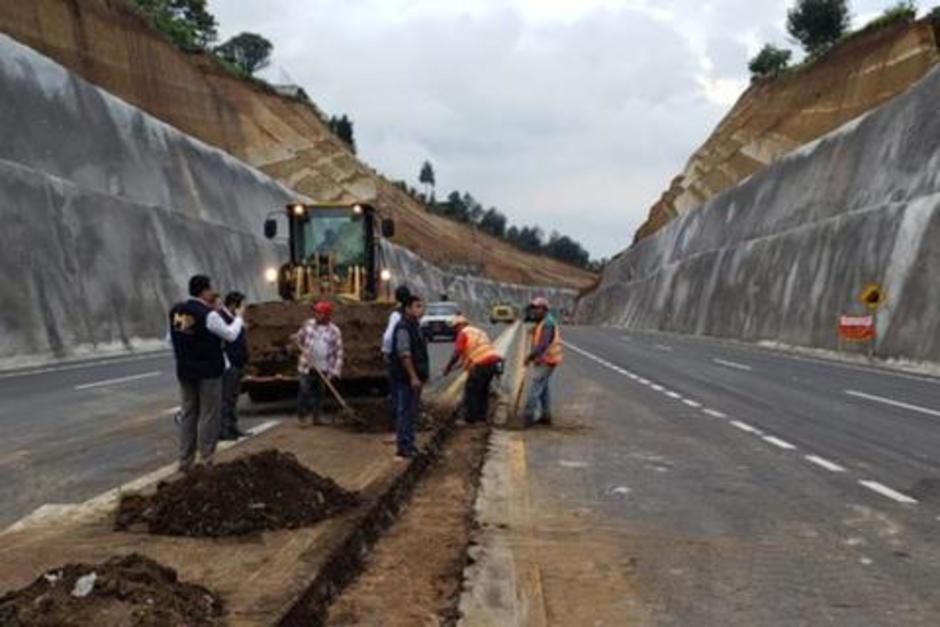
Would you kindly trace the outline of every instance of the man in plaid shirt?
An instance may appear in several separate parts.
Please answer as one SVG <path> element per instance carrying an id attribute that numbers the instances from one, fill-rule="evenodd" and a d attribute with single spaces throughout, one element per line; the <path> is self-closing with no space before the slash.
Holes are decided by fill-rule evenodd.
<path id="1" fill-rule="evenodd" d="M 343 344 L 341 330 L 332 322 L 333 306 L 331 302 L 318 302 L 313 307 L 314 317 L 307 320 L 295 336 L 300 352 L 298 363 L 299 379 L 298 412 L 298 420 L 302 426 L 306 426 L 311 418 L 313 424 L 319 424 L 319 417 L 324 391 L 324 385 L 318 370 L 323 376 L 333 380 L 340 379 L 343 361 Z"/>

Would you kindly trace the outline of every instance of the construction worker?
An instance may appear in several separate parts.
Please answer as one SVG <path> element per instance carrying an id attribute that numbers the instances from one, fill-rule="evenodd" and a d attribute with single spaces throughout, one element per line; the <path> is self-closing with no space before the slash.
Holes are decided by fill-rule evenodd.
<path id="1" fill-rule="evenodd" d="M 420 328 L 420 320 L 424 312 L 424 300 L 417 295 L 410 295 L 404 300 L 403 316 L 396 328 L 389 361 L 396 409 L 396 426 L 397 458 L 401 460 L 412 458 L 417 452 L 415 441 L 415 426 L 422 389 L 429 379 L 430 371 L 430 361 L 426 342 Z"/>
<path id="2" fill-rule="evenodd" d="M 314 317 L 307 320 L 294 337 L 300 350 L 298 361 L 299 387 L 297 410 L 297 418 L 301 426 L 308 426 L 308 419 L 312 419 L 312 424 L 318 424 L 324 391 L 324 377 L 333 380 L 340 379 L 344 357 L 342 333 L 336 324 L 332 323 L 333 307 L 332 302 L 320 301 L 313 306 Z"/>
<path id="3" fill-rule="evenodd" d="M 179 470 L 189 471 L 196 459 L 197 448 L 203 463 L 211 464 L 219 438 L 222 394 L 222 378 L 225 368 L 223 342 L 235 342 L 244 327 L 241 307 L 235 308 L 233 320 L 229 325 L 213 307 L 219 295 L 212 289 L 210 278 L 204 275 L 196 275 L 190 278 L 188 288 L 190 299 L 174 306 L 169 313 L 170 335 L 175 355 L 177 375 L 181 392 Z"/>
<path id="4" fill-rule="evenodd" d="M 466 317 L 457 314 L 449 323 L 457 332 L 453 355 L 445 367 L 443 373 L 446 377 L 455 365 L 460 361 L 467 373 L 463 402 L 466 422 L 470 424 L 486 421 L 488 417 L 489 393 L 492 380 L 502 369 L 503 358 L 494 348 L 487 334 L 482 330 L 471 325 Z"/>
<path id="5" fill-rule="evenodd" d="M 548 300 L 542 296 L 533 300 L 531 306 L 532 315 L 537 323 L 534 331 L 532 351 L 525 360 L 525 366 L 534 365 L 525 411 L 525 422 L 527 427 L 536 424 L 550 425 L 552 421 L 551 406 L 550 379 L 556 368 L 563 360 L 560 330 L 554 317 L 551 313 Z"/>

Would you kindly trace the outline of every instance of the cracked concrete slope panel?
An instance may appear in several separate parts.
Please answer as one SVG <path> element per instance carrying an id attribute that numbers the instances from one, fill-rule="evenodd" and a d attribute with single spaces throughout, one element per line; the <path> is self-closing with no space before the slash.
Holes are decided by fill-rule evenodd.
<path id="1" fill-rule="evenodd" d="M 676 220 L 656 234 L 625 251 L 606 268 L 599 287 L 580 301 L 578 316 L 583 321 L 752 340 L 771 339 L 791 344 L 829 348 L 837 348 L 836 315 L 861 311 L 857 293 L 870 281 L 881 282 L 890 296 L 889 312 L 878 321 L 880 356 L 940 360 L 940 283 L 934 279 L 940 270 L 940 252 L 934 244 L 940 240 L 940 180 L 934 175 L 940 162 L 940 121 L 934 106 L 940 94 L 940 72 L 933 70 L 911 90 L 783 159 Z"/>

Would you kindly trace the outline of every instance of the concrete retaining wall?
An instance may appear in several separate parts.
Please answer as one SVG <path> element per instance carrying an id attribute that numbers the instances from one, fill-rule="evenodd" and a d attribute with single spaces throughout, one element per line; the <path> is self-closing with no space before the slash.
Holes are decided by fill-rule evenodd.
<path id="1" fill-rule="evenodd" d="M 794 153 L 665 227 L 662 231 L 621 254 L 605 270 L 599 288 L 579 302 L 578 317 L 582 321 L 754 340 L 774 340 L 799 345 L 833 348 L 837 347 L 836 316 L 863 311 L 856 297 L 866 283 L 877 280 L 887 287 L 889 306 L 879 314 L 877 351 L 880 356 L 940 360 L 940 210 L 940 117 L 935 114 L 940 91 L 940 74 L 935 69 L 907 93 Z"/>

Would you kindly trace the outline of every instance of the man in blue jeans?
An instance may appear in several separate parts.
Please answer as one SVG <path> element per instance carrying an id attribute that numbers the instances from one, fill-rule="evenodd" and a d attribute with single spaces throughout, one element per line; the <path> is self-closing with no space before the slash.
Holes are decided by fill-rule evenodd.
<path id="1" fill-rule="evenodd" d="M 561 334 L 554 316 L 550 312 L 549 302 L 543 296 L 532 301 L 532 313 L 537 323 L 534 331 L 532 351 L 525 360 L 525 366 L 534 365 L 525 411 L 525 426 L 537 424 L 552 425 L 550 381 L 551 377 L 557 367 L 563 360 Z"/>
<path id="2" fill-rule="evenodd" d="M 403 301 L 403 316 L 396 327 L 389 360 L 389 364 L 396 410 L 396 432 L 397 450 L 396 459 L 408 459 L 416 455 L 415 434 L 415 425 L 421 393 L 424 385 L 429 380 L 430 366 L 427 345 L 420 328 L 420 320 L 424 312 L 424 301 L 416 295 L 410 295 Z"/>

